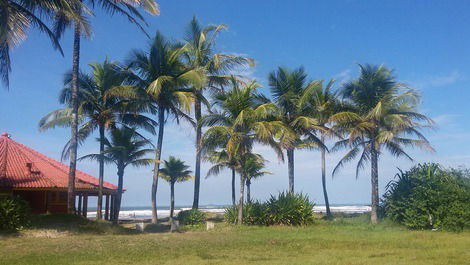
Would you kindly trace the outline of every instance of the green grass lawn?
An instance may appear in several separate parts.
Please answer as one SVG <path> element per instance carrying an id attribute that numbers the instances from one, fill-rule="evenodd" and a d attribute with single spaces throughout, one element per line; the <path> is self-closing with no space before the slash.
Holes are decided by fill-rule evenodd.
<path id="1" fill-rule="evenodd" d="M 133 233 L 125 229 L 105 228 L 105 224 L 96 225 L 92 223 L 82 224 L 82 228 L 73 230 L 67 234 L 58 234 L 51 238 L 39 237 L 33 233 L 45 227 L 36 228 L 26 232 L 26 236 L 8 236 L 0 240 L 0 264 L 248 264 L 433 264 L 470 264 L 470 232 L 454 233 L 447 232 L 411 231 L 389 224 L 382 224 L 375 226 L 368 225 L 364 218 L 350 218 L 332 222 L 319 221 L 314 225 L 306 227 L 238 227 L 220 224 L 213 231 L 204 231 L 201 227 L 181 233 Z M 69 227 L 60 227 L 59 231 L 70 231 Z"/>

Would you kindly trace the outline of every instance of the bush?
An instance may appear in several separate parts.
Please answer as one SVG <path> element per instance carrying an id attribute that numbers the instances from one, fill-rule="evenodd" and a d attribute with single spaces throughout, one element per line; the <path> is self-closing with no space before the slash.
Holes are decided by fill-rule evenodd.
<path id="1" fill-rule="evenodd" d="M 314 219 L 314 213 L 313 211 L 314 203 L 310 202 L 308 196 L 301 193 L 297 194 L 295 193 L 281 192 L 277 197 L 273 196 L 266 203 L 269 210 L 269 215 L 268 219 L 270 224 L 287 225 L 304 225 L 312 223 Z"/>
<path id="2" fill-rule="evenodd" d="M 0 230 L 9 231 L 17 231 L 22 229 L 30 224 L 30 209 L 28 203 L 19 197 L 11 196 L 0 197 Z"/>
<path id="3" fill-rule="evenodd" d="M 405 172 L 400 171 L 396 176 L 396 180 L 392 180 L 387 186 L 382 202 L 382 207 L 385 216 L 411 229 L 432 229 L 455 230 L 461 230 L 465 228 L 470 228 L 470 181 L 468 171 L 452 169 L 448 170 L 444 169 L 438 164 L 420 164 Z"/>
<path id="4" fill-rule="evenodd" d="M 182 225 L 193 225 L 200 224 L 205 222 L 206 217 L 205 213 L 196 209 L 192 209 L 190 210 L 180 211 L 177 216 L 177 218 Z"/>
<path id="5" fill-rule="evenodd" d="M 257 202 L 252 203 L 244 204 L 243 213 L 243 224 L 250 225 L 269 225 L 268 218 L 268 212 L 267 205 L 263 203 Z M 225 211 L 224 219 L 227 223 L 236 224 L 238 217 L 238 205 L 229 207 Z"/>
<path id="6" fill-rule="evenodd" d="M 314 203 L 310 202 L 307 196 L 302 194 L 294 194 L 282 192 L 277 196 L 272 196 L 266 203 L 256 202 L 244 205 L 243 214 L 243 224 L 252 225 L 304 225 L 312 223 L 314 219 L 314 214 L 313 209 Z M 238 206 L 233 206 L 227 209 L 226 209 L 224 217 L 226 222 L 234 224 L 237 222 L 238 212 Z"/>

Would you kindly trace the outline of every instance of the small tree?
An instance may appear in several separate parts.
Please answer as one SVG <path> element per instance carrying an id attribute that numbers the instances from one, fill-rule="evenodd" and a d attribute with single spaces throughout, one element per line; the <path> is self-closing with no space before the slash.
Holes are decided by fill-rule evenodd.
<path id="1" fill-rule="evenodd" d="M 150 165 L 155 161 L 152 159 L 142 158 L 154 152 L 154 149 L 148 149 L 147 146 L 151 145 L 151 142 L 136 132 L 135 128 L 124 127 L 113 129 L 110 134 L 110 140 L 105 139 L 104 157 L 104 161 L 108 163 L 115 163 L 117 167 L 118 183 L 118 195 L 115 202 L 116 204 L 116 209 L 115 214 L 113 217 L 113 221 L 117 223 L 120 209 L 123 190 L 123 180 L 125 168 L 130 165 L 137 167 Z M 100 154 L 89 154 L 79 159 L 90 159 L 98 161 L 100 160 Z"/>
<path id="2" fill-rule="evenodd" d="M 168 160 L 164 160 L 164 167 L 160 169 L 159 176 L 170 184 L 171 195 L 170 200 L 171 200 L 170 207 L 170 220 L 174 219 L 173 218 L 174 208 L 174 186 L 176 182 L 183 182 L 189 180 L 193 178 L 193 176 L 189 175 L 193 172 L 189 168 L 189 166 L 185 165 L 184 161 L 182 161 L 172 156 L 170 156 Z"/>
<path id="3" fill-rule="evenodd" d="M 272 174 L 271 172 L 263 170 L 265 167 L 265 163 L 266 161 L 260 154 L 249 153 L 244 156 L 246 158 L 239 164 L 244 165 L 238 169 L 241 174 L 246 176 L 246 181 L 245 181 L 247 192 L 246 191 L 247 199 L 246 199 L 247 203 L 251 203 L 251 181 L 255 179 L 263 176 L 268 174 Z"/>

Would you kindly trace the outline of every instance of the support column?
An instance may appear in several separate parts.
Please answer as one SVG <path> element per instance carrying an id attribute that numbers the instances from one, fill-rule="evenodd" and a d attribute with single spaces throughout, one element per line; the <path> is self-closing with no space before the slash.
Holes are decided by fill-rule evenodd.
<path id="1" fill-rule="evenodd" d="M 110 205 L 111 203 L 110 212 L 110 218 L 108 218 L 112 221 L 114 220 L 114 216 L 115 204 L 115 196 L 113 195 L 112 194 L 110 199 L 111 199 Z"/>
<path id="2" fill-rule="evenodd" d="M 88 199 L 88 193 L 86 193 L 82 196 L 84 196 L 83 201 L 83 215 L 86 219 L 87 215 Z"/>
<path id="3" fill-rule="evenodd" d="M 78 194 L 78 201 L 77 214 L 80 215 L 82 214 L 82 195 L 80 194 Z"/>
<path id="4" fill-rule="evenodd" d="M 105 206 L 105 220 L 109 220 L 109 194 L 106 195 Z"/>

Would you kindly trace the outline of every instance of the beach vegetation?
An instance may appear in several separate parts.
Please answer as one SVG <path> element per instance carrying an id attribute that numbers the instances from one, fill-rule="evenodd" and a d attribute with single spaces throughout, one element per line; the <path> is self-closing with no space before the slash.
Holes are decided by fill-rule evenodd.
<path id="1" fill-rule="evenodd" d="M 345 164 L 359 157 L 356 167 L 356 178 L 360 171 L 365 168 L 366 163 L 370 162 L 371 170 L 371 222 L 375 224 L 378 222 L 379 192 L 379 185 L 378 180 L 379 176 L 378 167 L 379 157 L 386 151 L 396 157 L 403 157 L 413 161 L 411 156 L 405 151 L 405 147 L 415 147 L 434 152 L 434 150 L 422 132 L 422 129 L 431 127 L 434 123 L 430 118 L 419 112 L 418 107 L 421 98 L 418 93 L 397 80 L 392 71 L 383 65 L 359 65 L 360 73 L 358 78 L 344 84 L 341 90 L 341 96 L 351 109 L 332 115 L 336 121 L 334 129 L 347 135 L 344 139 L 337 142 L 331 150 L 348 149 L 347 153 L 339 161 L 333 171 L 333 175 L 337 174 L 339 170 Z"/>
<path id="2" fill-rule="evenodd" d="M 177 216 L 177 218 L 182 225 L 196 225 L 204 223 L 206 220 L 206 213 L 203 212 L 197 209 L 192 209 L 188 210 L 184 210 L 179 212 Z"/>
<path id="3" fill-rule="evenodd" d="M 17 196 L 11 196 L 8 195 L 4 196 L 0 196 L 0 231 L 5 231 L 12 232 L 20 230 L 30 225 L 31 217 L 31 209 L 26 201 Z"/>
<path id="4" fill-rule="evenodd" d="M 254 60 L 245 56 L 221 53 L 216 50 L 216 41 L 220 33 L 227 29 L 227 25 L 212 25 L 202 26 L 196 17 L 193 17 L 186 29 L 186 35 L 183 48 L 184 52 L 183 60 L 189 69 L 197 69 L 204 75 L 204 82 L 191 85 L 189 89 L 193 95 L 194 101 L 194 116 L 196 135 L 195 143 L 196 143 L 195 175 L 194 188 L 194 196 L 192 208 L 196 209 L 199 207 L 201 166 L 202 152 L 201 153 L 202 143 L 202 128 L 200 125 L 202 118 L 202 111 L 204 106 L 208 111 L 211 108 L 209 100 L 205 97 L 205 92 L 213 93 L 223 91 L 225 86 L 229 83 L 231 78 L 230 73 L 235 70 L 240 71 L 244 70 L 254 65 Z"/>
<path id="5" fill-rule="evenodd" d="M 183 161 L 172 156 L 170 156 L 168 160 L 163 160 L 163 168 L 160 169 L 159 173 L 161 178 L 166 181 L 170 184 L 170 220 L 173 219 L 175 203 L 175 184 L 179 182 L 184 182 L 193 179 L 192 172 L 187 165 Z"/>
<path id="6" fill-rule="evenodd" d="M 392 181 L 387 185 L 382 204 L 384 215 L 394 221 L 411 229 L 421 229 L 460 230 L 470 228 L 470 175 L 468 171 L 457 169 L 446 169 L 438 164 L 432 163 L 420 164 L 407 171 L 400 171 Z"/>
<path id="7" fill-rule="evenodd" d="M 306 195 L 299 193 L 281 192 L 276 196 L 271 195 L 271 198 L 264 202 L 248 202 L 243 209 L 243 224 L 250 225 L 284 225 L 295 226 L 312 224 L 314 220 L 314 214 L 313 209 L 314 203 L 310 201 Z M 224 217 L 226 222 L 233 224 L 237 222 L 237 207 L 233 206 L 226 209 Z"/>
<path id="8" fill-rule="evenodd" d="M 116 209 L 114 213 L 113 222 L 117 223 L 121 206 L 123 190 L 125 169 L 129 166 L 138 167 L 148 166 L 152 164 L 154 160 L 146 157 L 149 155 L 154 153 L 152 146 L 151 142 L 136 132 L 136 128 L 130 128 L 122 125 L 111 130 L 109 137 L 104 139 L 104 148 L 102 153 L 96 154 L 89 154 L 82 157 L 80 159 L 88 159 L 96 161 L 102 160 L 106 163 L 115 164 L 117 168 L 118 184 L 117 195 L 115 198 Z"/>

